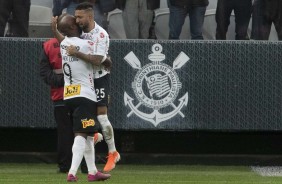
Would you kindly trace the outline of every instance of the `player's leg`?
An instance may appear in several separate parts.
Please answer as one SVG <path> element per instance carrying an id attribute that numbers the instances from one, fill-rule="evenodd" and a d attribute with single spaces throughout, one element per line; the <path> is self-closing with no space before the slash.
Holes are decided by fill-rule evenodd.
<path id="1" fill-rule="evenodd" d="M 104 172 L 108 172 L 115 168 L 116 163 L 120 160 L 120 155 L 116 149 L 115 144 L 114 135 L 114 131 L 112 126 L 108 118 L 107 113 L 107 107 L 103 106 L 101 106 L 97 108 L 98 110 L 98 114 L 97 118 L 100 124 L 105 141 L 107 143 L 108 147 L 108 155 L 107 162 L 104 168 Z"/>
<path id="2" fill-rule="evenodd" d="M 88 171 L 88 181 L 92 182 L 93 181 L 100 181 L 107 180 L 112 175 L 102 173 L 98 171 L 96 166 L 95 163 L 95 156 L 94 141 L 93 137 L 89 136 L 87 136 L 86 140 L 86 144 L 84 153 L 84 157 L 87 165 Z M 86 133 L 89 135 L 93 135 L 95 131 L 96 132 L 98 128 L 96 122 L 96 116 L 93 112 L 97 111 L 96 106 L 96 102 L 87 99 L 83 99 L 84 103 L 83 101 L 81 108 L 80 106 L 80 114 L 84 114 L 84 118 L 82 124 L 82 128 L 84 129 L 80 131 L 88 132 Z"/>
<path id="3" fill-rule="evenodd" d="M 94 137 L 93 134 L 89 136 L 86 137 L 90 137 L 92 140 L 92 142 L 95 146 L 99 141 L 100 143 L 103 139 L 103 135 L 101 133 L 98 132 L 94 133 Z M 81 172 L 85 174 L 89 173 L 88 172 L 88 168 L 86 167 L 88 167 L 85 159 L 83 159 L 81 163 Z"/>
<path id="4" fill-rule="evenodd" d="M 109 176 L 111 175 L 98 172 L 95 163 L 95 159 L 94 144 L 93 137 L 89 137 L 88 135 L 92 135 L 96 132 L 98 128 L 96 122 L 97 124 L 96 116 L 93 112 L 97 111 L 96 106 L 96 102 L 93 101 L 86 98 L 75 98 L 77 105 L 73 114 L 74 120 L 74 131 L 76 135 L 73 148 L 73 158 L 71 167 L 70 171 L 68 175 L 67 181 L 76 181 L 77 179 L 76 175 L 78 167 L 82 160 L 83 156 L 84 156 L 87 165 L 88 171 L 88 181 L 96 181 L 105 180 L 111 177 Z"/>
<path id="5" fill-rule="evenodd" d="M 82 108 L 84 105 L 84 98 L 72 98 L 74 99 L 65 100 L 66 105 L 70 110 L 73 121 L 73 131 L 75 136 L 72 148 L 72 153 L 73 153 L 71 166 L 67 177 L 67 181 L 71 182 L 73 181 L 77 181 L 76 173 L 83 158 L 85 150 L 87 133 L 84 129 L 83 124 L 81 120 L 87 119 L 87 113 L 86 115 L 84 111 L 86 111 Z"/>
<path id="6" fill-rule="evenodd" d="M 77 179 L 76 174 L 80 164 L 83 158 L 84 153 L 86 145 L 86 134 L 80 133 L 75 133 L 75 137 L 72 149 L 73 155 L 72 160 L 71 167 L 68 174 L 67 181 L 77 181 Z"/>
<path id="7" fill-rule="evenodd" d="M 94 142 L 92 137 L 88 136 L 87 137 L 86 142 L 85 153 L 84 151 L 84 156 L 88 169 L 88 174 L 95 175 L 98 171 L 95 164 L 95 158 L 94 154 L 95 154 L 94 146 Z"/>
<path id="8" fill-rule="evenodd" d="M 120 155 L 117 151 L 115 145 L 114 135 L 114 131 L 112 126 L 108 118 L 107 111 L 108 102 L 109 88 L 109 75 L 106 75 L 102 77 L 94 80 L 94 83 L 96 91 L 98 101 L 97 106 L 97 118 L 100 124 L 105 141 L 107 143 L 108 147 L 108 159 L 106 164 L 104 168 L 104 171 L 108 172 L 115 168 L 115 164 L 120 160 Z"/>
<path id="9" fill-rule="evenodd" d="M 97 168 L 95 164 L 95 153 L 94 142 L 93 137 L 89 136 L 88 136 L 86 140 L 86 146 L 84 154 L 85 159 L 87 164 L 88 170 L 88 180 L 89 182 L 96 181 L 101 181 L 106 180 L 112 176 L 110 174 L 106 174 L 102 173 L 101 172 L 97 170 Z"/>

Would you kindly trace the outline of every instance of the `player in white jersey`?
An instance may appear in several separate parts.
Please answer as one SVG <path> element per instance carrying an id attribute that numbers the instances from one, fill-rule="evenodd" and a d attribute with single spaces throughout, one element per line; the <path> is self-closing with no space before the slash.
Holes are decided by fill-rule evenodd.
<path id="1" fill-rule="evenodd" d="M 77 181 L 76 173 L 84 155 L 84 157 L 88 168 L 88 181 L 98 181 L 110 178 L 110 174 L 105 174 L 98 171 L 95 164 L 95 155 L 93 138 L 91 137 L 96 130 L 97 132 L 96 117 L 96 106 L 97 97 L 94 92 L 93 69 L 92 64 L 88 61 L 82 60 L 75 56 L 70 55 L 69 50 L 70 45 L 75 45 L 76 50 L 85 55 L 92 55 L 93 51 L 93 42 L 88 40 L 83 40 L 78 38 L 80 34 L 79 29 L 75 22 L 75 18 L 70 15 L 64 15 L 60 20 L 58 24 L 58 29 L 66 36 L 60 45 L 62 59 L 64 78 L 64 100 L 66 105 L 70 110 L 73 120 L 73 130 L 75 134 L 75 137 L 72 149 L 73 153 L 71 166 L 66 180 L 69 182 Z"/>
<path id="2" fill-rule="evenodd" d="M 92 59 L 94 63 L 97 67 L 95 67 L 94 80 L 95 88 L 97 96 L 98 103 L 97 104 L 97 118 L 101 126 L 102 132 L 106 142 L 108 146 L 109 153 L 107 162 L 104 168 L 104 171 L 108 172 L 115 168 L 116 162 L 120 161 L 120 155 L 117 151 L 115 146 L 114 133 L 113 128 L 108 118 L 107 112 L 108 112 L 109 84 L 109 71 L 101 65 L 105 58 L 104 56 L 108 53 L 109 45 L 109 36 L 107 32 L 94 21 L 94 17 L 93 6 L 91 3 L 80 3 L 76 8 L 75 12 L 76 22 L 80 27 L 83 31 L 82 38 L 92 40 L 94 44 L 94 55 L 92 55 Z M 56 22 L 57 20 L 55 16 L 52 21 L 52 28 L 55 35 L 58 40 L 62 39 L 62 35 L 57 31 L 56 26 Z M 81 56 L 81 52 L 77 52 L 74 46 L 69 47 L 71 51 L 70 53 L 82 59 L 86 60 L 87 58 Z"/>
<path id="3" fill-rule="evenodd" d="M 93 50 L 92 47 L 93 43 L 90 41 L 83 40 L 77 37 L 66 37 L 61 43 L 60 47 L 62 58 L 62 66 L 63 66 L 65 86 L 64 91 L 64 100 L 73 98 L 82 97 L 87 98 L 90 100 L 97 102 L 97 98 L 95 93 L 92 93 L 95 91 L 94 86 L 93 72 L 94 72 L 93 68 L 91 64 L 80 59 L 76 57 L 68 55 L 67 48 L 71 45 L 75 45 L 78 50 L 86 54 L 92 54 Z"/>
<path id="4" fill-rule="evenodd" d="M 120 155 L 117 151 L 115 145 L 113 128 L 108 118 L 107 111 L 108 106 L 109 90 L 109 72 L 101 65 L 95 68 L 94 79 L 95 88 L 98 102 L 97 107 L 97 118 L 101 126 L 102 132 L 105 140 L 108 146 L 109 153 L 108 154 L 108 159 L 106 164 L 104 168 L 104 171 L 108 172 L 115 168 L 115 164 L 120 160 Z M 109 36 L 107 32 L 100 26 L 94 21 L 94 14 L 92 4 L 88 3 L 81 3 L 76 7 L 75 14 L 76 22 L 80 27 L 83 31 L 81 37 L 84 39 L 88 39 L 93 41 L 95 45 L 94 48 L 95 55 L 103 56 L 108 53 L 109 45 Z"/>

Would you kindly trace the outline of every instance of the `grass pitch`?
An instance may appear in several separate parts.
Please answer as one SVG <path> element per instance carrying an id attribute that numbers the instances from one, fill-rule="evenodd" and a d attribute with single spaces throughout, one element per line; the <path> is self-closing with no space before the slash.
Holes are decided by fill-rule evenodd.
<path id="1" fill-rule="evenodd" d="M 116 184 L 186 184 L 274 184 L 282 183 L 282 177 L 264 177 L 259 175 L 252 171 L 250 167 L 244 166 L 207 166 L 199 165 L 195 166 L 187 165 L 189 166 L 181 165 L 126 165 L 118 164 L 116 168 L 111 172 L 112 176 L 111 178 L 103 183 Z M 66 174 L 60 174 L 56 173 L 57 168 L 55 164 L 14 164 L 0 163 L 0 184 L 43 184 L 50 183 L 55 184 L 66 183 Z M 79 179 L 77 183 L 90 183 L 86 181 L 87 175 L 79 173 L 78 176 Z M 102 169 L 103 165 L 98 165 L 98 169 Z"/>

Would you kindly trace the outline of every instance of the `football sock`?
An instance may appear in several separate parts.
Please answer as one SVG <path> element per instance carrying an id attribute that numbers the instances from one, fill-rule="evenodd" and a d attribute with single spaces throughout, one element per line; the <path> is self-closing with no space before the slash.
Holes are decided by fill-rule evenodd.
<path id="1" fill-rule="evenodd" d="M 75 176 L 77 172 L 79 166 L 82 160 L 85 149 L 86 139 L 84 137 L 80 136 L 76 136 L 74 140 L 74 141 L 72 149 L 72 154 L 73 152 L 71 167 L 69 173 Z"/>
<path id="2" fill-rule="evenodd" d="M 84 156 L 87 166 L 88 170 L 88 174 L 95 175 L 97 172 L 98 171 L 95 164 L 95 151 L 93 137 L 87 136 L 85 149 Z"/>
<path id="3" fill-rule="evenodd" d="M 108 119 L 108 116 L 106 115 L 98 115 L 97 118 L 101 126 L 102 132 L 105 140 L 108 146 L 108 148 L 109 152 L 113 152 L 116 151 L 114 136 L 114 133 L 113 128 L 111 124 Z"/>

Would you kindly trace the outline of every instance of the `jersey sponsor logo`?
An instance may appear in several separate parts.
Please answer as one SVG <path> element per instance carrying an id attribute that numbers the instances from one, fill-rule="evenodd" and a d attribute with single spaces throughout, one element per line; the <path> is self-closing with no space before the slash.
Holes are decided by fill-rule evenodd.
<path id="1" fill-rule="evenodd" d="M 95 121 L 92 119 L 86 120 L 88 119 L 83 119 L 81 120 L 82 124 L 82 127 L 85 128 L 92 126 L 95 126 Z"/>
<path id="2" fill-rule="evenodd" d="M 91 41 L 88 41 L 88 44 L 92 46 L 93 45 L 95 44 Z"/>
<path id="3" fill-rule="evenodd" d="M 140 118 L 147 121 L 152 123 L 155 127 L 162 122 L 170 119 L 179 114 L 183 119 L 185 116 L 181 111 L 184 106 L 187 106 L 188 102 L 188 92 L 178 99 L 178 106 L 174 102 L 178 96 L 179 92 L 182 87 L 182 83 L 181 83 L 177 74 L 175 70 L 180 68 L 190 59 L 184 52 L 180 52 L 178 56 L 174 61 L 172 67 L 162 62 L 166 58 L 164 54 L 162 54 L 162 46 L 159 44 L 154 44 L 152 47 L 152 52 L 154 52 L 147 57 L 152 62 L 142 67 L 140 61 L 132 51 L 127 54 L 124 58 L 130 65 L 133 69 L 137 69 L 138 71 L 132 83 L 132 87 L 135 95 L 139 103 L 133 103 L 134 99 L 125 92 L 124 95 L 124 100 L 125 106 L 129 107 L 131 111 L 127 115 L 128 118 L 134 114 Z M 142 105 L 152 110 L 150 110 L 143 112 L 138 109 Z M 168 109 L 161 110 L 166 107 Z M 165 112 L 167 113 L 160 113 Z"/>
<path id="4" fill-rule="evenodd" d="M 81 85 L 68 85 L 70 86 L 65 86 L 64 93 L 64 97 L 69 97 L 73 96 L 80 95 L 81 87 Z"/>

